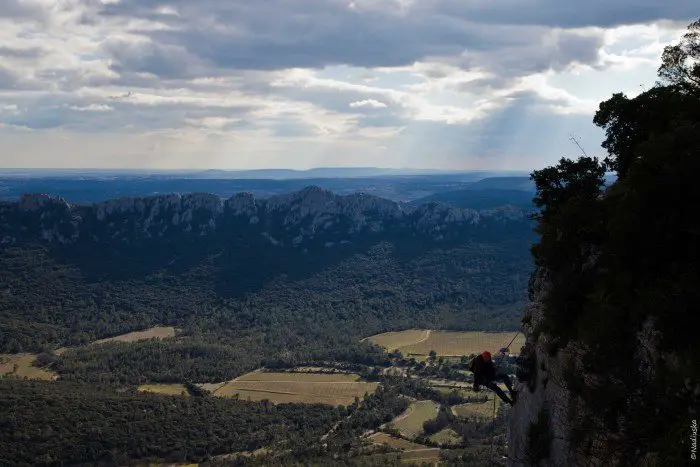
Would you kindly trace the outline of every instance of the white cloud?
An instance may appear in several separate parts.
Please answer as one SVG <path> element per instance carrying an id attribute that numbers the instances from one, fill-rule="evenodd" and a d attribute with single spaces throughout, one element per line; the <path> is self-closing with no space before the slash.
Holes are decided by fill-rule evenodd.
<path id="1" fill-rule="evenodd" d="M 385 108 L 388 106 L 384 103 L 373 99 L 364 99 L 366 100 L 357 101 L 350 103 L 349 106 L 351 108 L 367 108 L 374 109 Z"/>
<path id="2" fill-rule="evenodd" d="M 82 112 L 110 112 L 114 110 L 114 108 L 108 105 L 104 104 L 92 104 L 85 106 L 70 106 L 69 108 L 72 110 Z"/>

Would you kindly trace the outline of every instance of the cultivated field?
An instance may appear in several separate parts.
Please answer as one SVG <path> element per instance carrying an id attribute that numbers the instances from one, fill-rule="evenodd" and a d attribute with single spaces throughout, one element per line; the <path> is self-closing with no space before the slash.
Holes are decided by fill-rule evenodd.
<path id="1" fill-rule="evenodd" d="M 390 351 L 397 349 L 426 340 L 429 336 L 431 332 L 430 330 L 405 330 L 407 331 L 393 332 L 389 332 L 376 335 L 366 338 L 368 340 L 373 343 Z"/>
<path id="2" fill-rule="evenodd" d="M 355 401 L 355 397 L 361 398 L 367 393 L 372 393 L 377 389 L 378 383 L 363 382 L 357 381 L 360 376 L 351 374 L 327 374 L 268 372 L 252 372 L 230 381 L 213 391 L 214 395 L 222 397 L 232 397 L 236 395 L 242 399 L 260 400 L 267 399 L 274 403 L 319 403 L 333 405 L 348 405 Z"/>
<path id="3" fill-rule="evenodd" d="M 321 383 L 326 382 L 334 383 L 355 382 L 360 379 L 359 375 L 346 373 L 320 373 L 298 372 L 277 372 L 253 371 L 236 378 L 235 381 L 249 381 L 282 382 L 317 382 Z"/>
<path id="4" fill-rule="evenodd" d="M 493 353 L 497 353 L 499 349 L 508 344 L 515 334 L 511 332 L 503 333 L 463 332 L 433 331 L 427 330 L 411 330 L 399 332 L 387 333 L 369 337 L 369 341 L 381 346 L 390 351 L 398 349 L 406 356 L 427 356 L 433 349 L 438 356 L 457 356 L 475 354 L 488 350 Z M 524 343 L 524 337 L 520 333 L 510 347 L 511 352 L 518 352 Z"/>
<path id="5" fill-rule="evenodd" d="M 184 395 L 188 396 L 189 393 L 184 385 L 180 384 L 145 384 L 138 387 L 139 391 L 156 393 L 166 395 Z"/>
<path id="6" fill-rule="evenodd" d="M 441 431 L 430 436 L 430 440 L 435 442 L 441 445 L 448 446 L 456 445 L 462 441 L 462 439 L 460 435 L 452 429 L 446 428 Z"/>
<path id="7" fill-rule="evenodd" d="M 435 465 L 439 465 L 439 458 L 441 450 L 438 448 L 422 448 L 424 449 L 408 451 L 401 453 L 400 458 L 403 463 L 414 465 L 425 465 L 423 464 Z"/>
<path id="8" fill-rule="evenodd" d="M 397 438 L 385 433 L 378 432 L 373 434 L 368 437 L 373 443 L 377 444 L 390 446 L 390 447 L 407 451 L 419 449 L 423 449 L 426 447 L 424 445 L 412 442 L 401 438 Z"/>
<path id="9" fill-rule="evenodd" d="M 154 338 L 159 339 L 171 338 L 175 336 L 175 329 L 172 327 L 155 327 L 142 331 L 138 331 L 95 341 L 91 344 L 100 344 L 110 342 L 132 342 Z"/>
<path id="10" fill-rule="evenodd" d="M 365 462 L 360 465 L 409 465 L 426 466 L 424 465 L 436 466 L 440 465 L 439 459 L 441 451 L 439 448 L 429 448 L 421 445 L 421 449 L 383 454 L 378 454 L 367 456 L 360 458 Z"/>
<path id="11" fill-rule="evenodd" d="M 175 336 L 176 329 L 172 327 L 154 327 L 142 331 L 138 331 L 103 339 L 97 340 L 89 343 L 88 345 L 108 343 L 109 342 L 134 342 L 153 338 L 162 339 L 171 338 Z M 67 351 L 71 350 L 71 347 L 62 347 L 55 350 L 55 353 L 60 356 Z"/>
<path id="12" fill-rule="evenodd" d="M 489 393 L 488 396 L 489 397 L 488 401 L 481 403 L 469 403 L 453 406 L 452 411 L 454 415 L 462 417 L 474 417 L 484 419 L 491 419 L 494 415 L 494 398 L 496 401 L 496 410 L 497 412 L 501 402 L 500 398 L 493 393 Z"/>
<path id="13" fill-rule="evenodd" d="M 429 400 L 413 402 L 404 413 L 400 415 L 390 422 L 404 436 L 408 438 L 415 438 L 423 433 L 423 424 L 427 421 L 436 418 L 439 406 L 435 402 Z"/>
<path id="14" fill-rule="evenodd" d="M 59 376 L 54 372 L 32 366 L 37 356 L 34 354 L 0 354 L 0 376 L 10 376 L 22 378 L 45 380 L 54 380 Z"/>

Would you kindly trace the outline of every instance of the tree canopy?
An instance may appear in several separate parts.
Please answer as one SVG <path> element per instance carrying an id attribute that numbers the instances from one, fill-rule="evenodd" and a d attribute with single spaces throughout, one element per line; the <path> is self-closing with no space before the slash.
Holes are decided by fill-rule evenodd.
<path id="1" fill-rule="evenodd" d="M 552 353 L 574 341 L 585 350 L 582 371 L 572 371 L 565 382 L 585 409 L 579 415 L 575 429 L 577 446 L 589 454 L 602 448 L 611 456 L 631 464 L 652 453 L 666 466 L 683 461 L 689 450 L 687 437 L 682 436 L 689 412 L 697 414 L 700 373 L 700 355 L 694 330 L 688 326 L 700 300 L 700 219 L 696 214 L 700 199 L 696 186 L 700 163 L 700 22 L 693 22 L 679 44 L 666 47 L 659 70 L 660 83 L 632 99 L 619 92 L 601 104 L 593 122 L 606 130 L 606 138 L 602 145 L 609 153 L 602 163 L 592 158 L 562 159 L 557 166 L 533 172 L 538 191 L 535 201 L 543 209 L 538 216 L 539 243 L 533 247 L 534 259 L 551 286 L 544 296 L 545 320 L 540 330 L 551 335 Z M 602 176 L 607 169 L 616 173 L 617 181 L 603 191 Z"/>

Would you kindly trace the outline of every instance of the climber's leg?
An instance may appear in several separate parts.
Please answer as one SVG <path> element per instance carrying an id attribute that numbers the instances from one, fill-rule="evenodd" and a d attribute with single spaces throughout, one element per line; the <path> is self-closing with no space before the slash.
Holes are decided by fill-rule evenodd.
<path id="1" fill-rule="evenodd" d="M 509 392 L 511 398 L 515 401 L 517 397 L 517 392 L 513 390 L 512 382 L 510 378 L 507 374 L 500 374 L 497 378 L 504 382 Z"/>
<path id="2" fill-rule="evenodd" d="M 497 384 L 493 381 L 489 381 L 484 384 L 484 386 L 485 386 L 493 391 L 505 402 L 513 406 L 513 402 Z"/>

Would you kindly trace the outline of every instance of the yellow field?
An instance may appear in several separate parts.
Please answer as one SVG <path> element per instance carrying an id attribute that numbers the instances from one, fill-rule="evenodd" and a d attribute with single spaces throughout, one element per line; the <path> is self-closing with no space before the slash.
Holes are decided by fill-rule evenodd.
<path id="1" fill-rule="evenodd" d="M 175 336 L 175 329 L 172 327 L 155 327 L 142 331 L 138 331 L 95 341 L 91 344 L 100 344 L 110 342 L 132 342 L 154 338 L 159 339 L 171 338 Z"/>
<path id="2" fill-rule="evenodd" d="M 390 446 L 390 447 L 407 451 L 419 449 L 423 449 L 426 447 L 424 445 L 412 442 L 401 438 L 397 438 L 385 433 L 377 432 L 368 437 L 373 443 L 377 444 Z"/>
<path id="3" fill-rule="evenodd" d="M 441 445 L 450 446 L 455 445 L 461 442 L 462 440 L 461 436 L 452 429 L 446 428 L 441 431 L 430 436 L 430 440 L 435 442 Z"/>
<path id="4" fill-rule="evenodd" d="M 357 397 L 362 398 L 365 393 L 374 393 L 379 383 L 362 382 L 358 381 L 359 375 L 341 374 L 281 373 L 267 372 L 252 372 L 226 383 L 214 391 L 214 395 L 222 397 L 231 397 L 237 394 L 239 398 L 255 400 L 269 399 L 272 403 L 319 403 L 333 405 L 350 405 Z"/>
<path id="5" fill-rule="evenodd" d="M 108 343 L 109 342 L 134 342 L 153 338 L 162 339 L 171 338 L 175 336 L 176 329 L 172 327 L 154 327 L 142 331 L 138 331 L 103 339 L 97 340 L 89 343 L 88 345 Z M 76 347 L 62 347 L 55 350 L 55 354 L 59 356 Z"/>
<path id="6" fill-rule="evenodd" d="M 184 395 L 188 397 L 189 393 L 184 385 L 180 384 L 145 384 L 138 387 L 139 391 L 156 393 L 166 395 L 178 395 L 176 396 Z"/>
<path id="7" fill-rule="evenodd" d="M 491 419 L 494 415 L 494 397 L 496 401 L 496 414 L 497 412 L 501 401 L 499 397 L 494 394 L 488 394 L 489 400 L 482 403 L 469 403 L 457 405 L 452 408 L 453 414 L 462 417 L 475 417 L 485 419 Z"/>
<path id="8" fill-rule="evenodd" d="M 430 331 L 428 330 L 411 330 L 402 332 L 386 333 L 369 337 L 368 340 L 390 351 L 397 349 L 401 351 L 404 356 L 427 356 L 433 349 L 438 356 L 457 356 L 475 354 L 487 350 L 495 354 L 504 346 L 508 344 L 515 334 L 511 332 L 503 333 Z M 511 352 L 517 353 L 524 344 L 524 337 L 520 333 L 510 347 Z"/>
<path id="9" fill-rule="evenodd" d="M 390 351 L 404 347 L 427 339 L 431 331 L 425 330 L 405 330 L 407 331 L 391 332 L 384 333 L 366 338 L 371 342 Z"/>
<path id="10" fill-rule="evenodd" d="M 55 380 L 59 376 L 54 372 L 32 366 L 37 356 L 34 354 L 28 354 L 0 354 L 0 376 L 12 376 L 22 378 L 46 380 Z M 16 372 L 14 366 L 17 365 Z"/>
<path id="11" fill-rule="evenodd" d="M 413 402 L 405 412 L 397 417 L 391 422 L 398 431 L 404 436 L 408 438 L 415 438 L 423 433 L 423 423 L 429 420 L 436 418 L 439 406 L 432 400 L 421 401 Z"/>
<path id="12" fill-rule="evenodd" d="M 351 382 L 356 382 L 361 378 L 356 374 L 334 373 L 320 373 L 298 372 L 275 372 L 255 371 L 243 375 L 235 379 L 235 381 L 285 382 L 324 382 L 328 383 Z"/>

